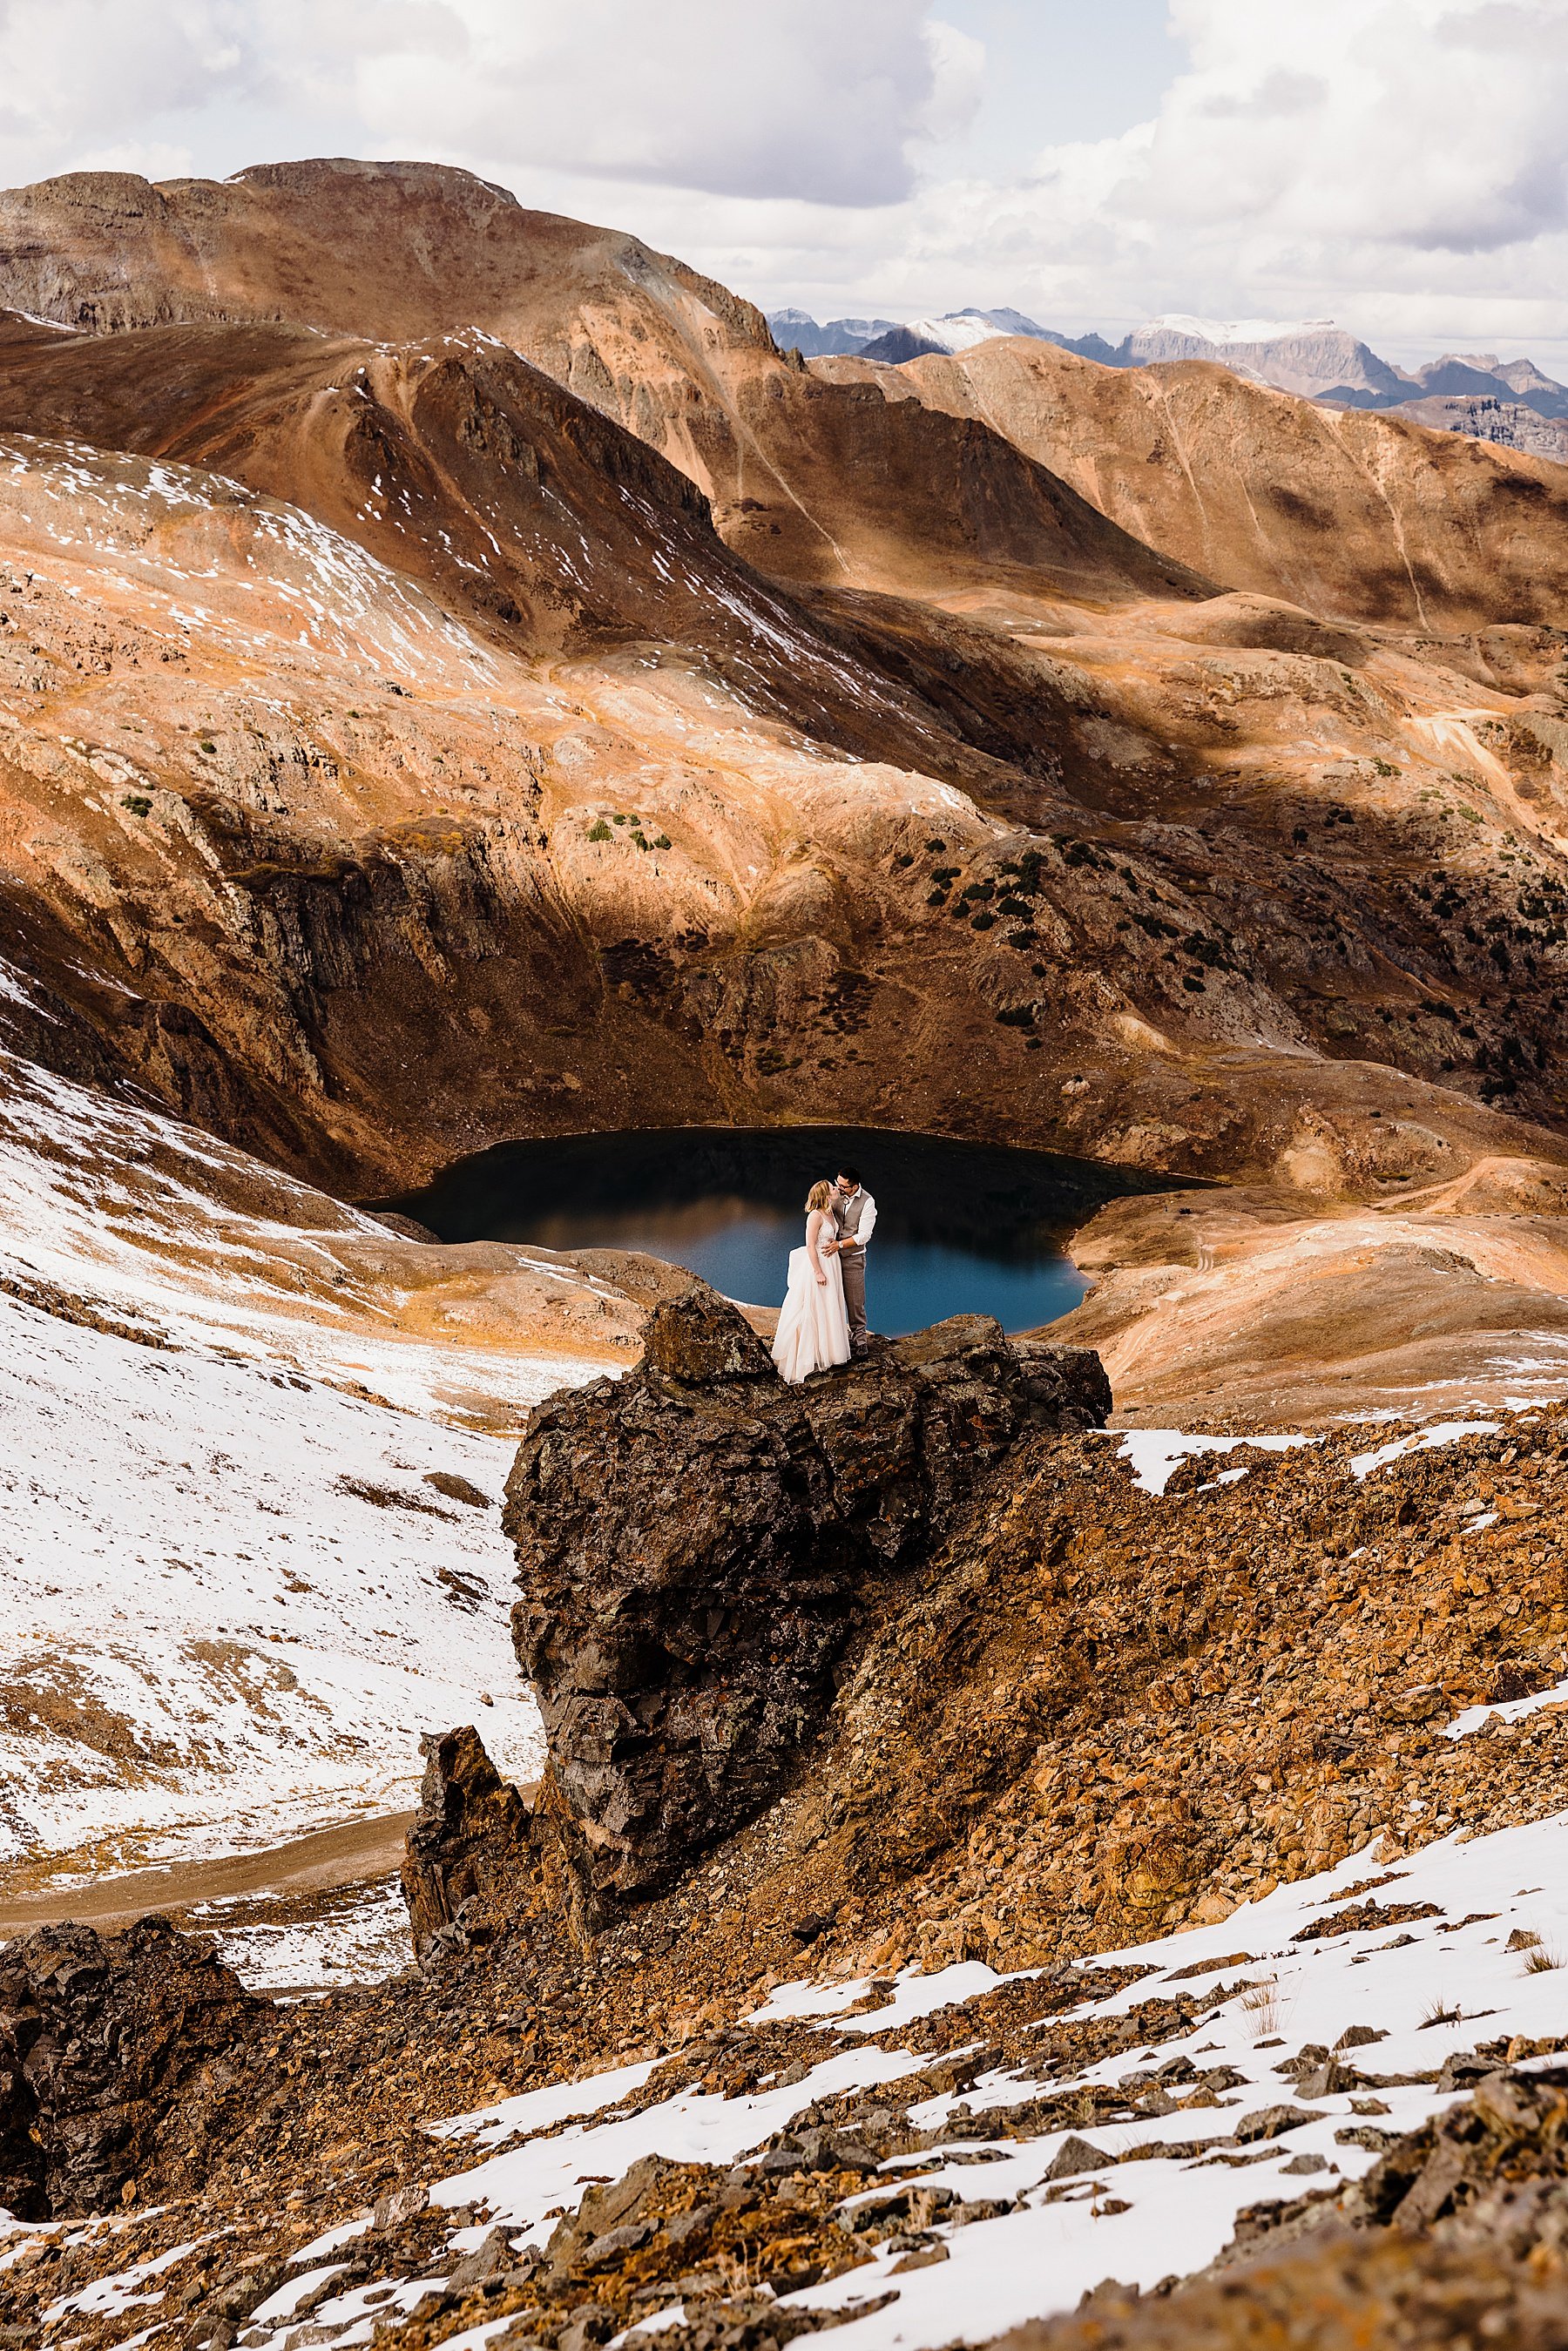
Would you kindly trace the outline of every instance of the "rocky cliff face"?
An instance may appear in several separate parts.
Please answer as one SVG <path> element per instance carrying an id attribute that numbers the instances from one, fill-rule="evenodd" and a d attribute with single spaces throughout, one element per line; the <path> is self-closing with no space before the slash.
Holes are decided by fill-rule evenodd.
<path id="1" fill-rule="evenodd" d="M 1109 1411 L 1110 1392 L 1093 1355 L 1007 1342 L 992 1321 L 964 1316 L 890 1345 L 865 1363 L 789 1389 L 741 1316 L 714 1293 L 695 1285 L 687 1298 L 655 1309 L 639 1371 L 549 1401 L 532 1416 L 507 1489 L 506 1524 L 517 1548 L 521 1594 L 513 1620 L 519 1663 L 538 1691 L 549 1744 L 549 1801 L 557 1802 L 590 1925 L 670 1885 L 699 1855 L 761 1810 L 797 1768 L 831 1699 L 834 1667 L 859 1623 L 874 1577 L 932 1553 L 979 1480 L 1026 1431 L 1097 1426 Z"/>

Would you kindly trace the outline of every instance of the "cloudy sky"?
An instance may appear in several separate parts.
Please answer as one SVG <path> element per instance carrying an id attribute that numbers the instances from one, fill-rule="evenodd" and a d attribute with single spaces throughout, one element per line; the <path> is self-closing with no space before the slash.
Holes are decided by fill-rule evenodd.
<path id="1" fill-rule="evenodd" d="M 905 317 L 967 303 L 1017 305 L 1054 326 L 1115 331 L 1164 310 L 1222 317 L 1333 317 L 1400 360 L 1465 348 L 1568 362 L 1568 0 L 0 0 L 0 179 L 8 184 L 82 167 L 221 176 L 254 162 L 329 153 L 428 158 L 465 165 L 536 205 L 629 227 L 765 304 Z"/>

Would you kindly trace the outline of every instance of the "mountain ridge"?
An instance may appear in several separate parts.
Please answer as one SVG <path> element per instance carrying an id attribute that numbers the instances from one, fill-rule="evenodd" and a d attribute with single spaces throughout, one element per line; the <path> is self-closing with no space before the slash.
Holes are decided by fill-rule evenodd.
<path id="1" fill-rule="evenodd" d="M 1163 314 L 1129 331 L 1117 345 L 1092 332 L 1074 338 L 1006 309 L 971 308 L 904 323 L 841 320 L 821 328 L 801 310 L 768 313 L 769 328 L 781 328 L 807 356 L 858 356 L 895 365 L 933 354 L 953 354 L 989 338 L 1023 333 L 1111 367 L 1127 368 L 1183 360 L 1211 360 L 1244 377 L 1333 404 L 1414 412 L 1411 404 L 1442 395 L 1488 396 L 1550 419 L 1568 417 L 1568 389 L 1526 358 L 1503 363 L 1495 354 L 1446 354 L 1410 371 L 1380 357 L 1366 342 L 1328 319 L 1289 321 L 1257 319 L 1225 321 L 1182 313 Z M 881 331 L 859 335 L 846 330 L 874 322 Z"/>

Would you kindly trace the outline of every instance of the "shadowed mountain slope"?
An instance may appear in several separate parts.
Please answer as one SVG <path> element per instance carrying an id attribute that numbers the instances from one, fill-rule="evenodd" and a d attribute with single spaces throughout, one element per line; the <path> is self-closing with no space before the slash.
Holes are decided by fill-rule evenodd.
<path id="1" fill-rule="evenodd" d="M 475 329 L 392 348 L 287 325 L 167 327 L 102 337 L 67 335 L 13 314 L 0 317 L 0 427 L 198 465 L 298 505 L 403 575 L 417 579 L 506 650 L 532 659 L 608 643 L 674 643 L 708 659 L 733 688 L 768 712 L 870 757 L 899 742 L 907 759 L 941 762 L 958 751 L 946 728 L 908 692 L 886 684 L 734 555 L 712 529 L 706 500 L 684 474 L 491 337 Z"/>
<path id="2" fill-rule="evenodd" d="M 887 415 L 856 392 L 831 389 L 783 362 L 760 312 L 709 279 L 626 235 L 532 212 L 465 172 L 432 165 L 324 161 L 257 167 L 226 182 L 147 183 L 127 174 L 80 173 L 0 194 L 0 303 L 95 334 L 171 323 L 276 320 L 390 342 L 480 327 L 658 449 L 713 498 L 722 530 L 744 555 L 783 575 L 863 587 L 968 584 L 994 565 L 1044 574 L 1035 585 L 1108 596 L 1205 593 L 1206 583 L 1136 543 L 1002 438 L 967 421 Z"/>
<path id="3" fill-rule="evenodd" d="M 1498 622 L 1557 623 L 1568 601 L 1568 471 L 1544 459 L 1365 411 L 1333 409 L 1243 380 L 1219 365 L 1196 360 L 1132 369 L 1107 369 L 1035 340 L 991 340 L 954 357 L 928 356 L 892 371 L 853 357 L 815 360 L 812 371 L 839 385 L 856 384 L 987 423 L 1055 472 L 1127 530 L 1231 587 L 1282 599 L 1324 615 L 1445 634 Z"/>

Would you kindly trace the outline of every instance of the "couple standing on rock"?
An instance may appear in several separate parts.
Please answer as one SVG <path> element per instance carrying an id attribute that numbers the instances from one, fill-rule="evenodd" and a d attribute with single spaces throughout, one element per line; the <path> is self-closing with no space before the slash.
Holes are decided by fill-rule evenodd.
<path id="1" fill-rule="evenodd" d="M 814 1372 L 840 1364 L 867 1351 L 864 1254 L 875 1226 L 876 1206 L 853 1167 L 845 1167 L 831 1180 L 814 1183 L 808 1196 L 805 1246 L 790 1253 L 787 1292 L 772 1346 L 773 1358 L 784 1381 L 797 1384 Z"/>

